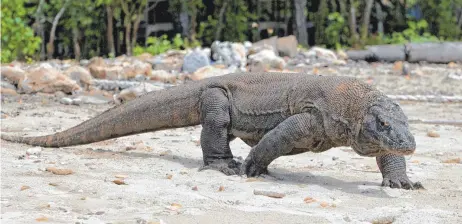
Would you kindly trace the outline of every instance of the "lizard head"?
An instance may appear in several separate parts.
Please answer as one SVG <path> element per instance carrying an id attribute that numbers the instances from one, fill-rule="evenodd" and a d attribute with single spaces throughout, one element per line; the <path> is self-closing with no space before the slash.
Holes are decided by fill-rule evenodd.
<path id="1" fill-rule="evenodd" d="M 369 107 L 361 123 L 353 144 L 353 149 L 359 154 L 363 156 L 376 156 L 385 153 L 390 153 L 400 155 L 407 155 L 411 154 L 415 151 L 416 145 L 414 137 L 410 131 L 407 118 L 399 105 L 387 99 L 377 104 L 375 104 Z"/>

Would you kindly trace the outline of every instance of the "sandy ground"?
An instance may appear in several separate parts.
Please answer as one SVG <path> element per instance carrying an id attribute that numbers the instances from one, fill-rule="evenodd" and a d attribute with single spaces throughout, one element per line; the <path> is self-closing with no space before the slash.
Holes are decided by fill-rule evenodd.
<path id="1" fill-rule="evenodd" d="M 309 153 L 278 158 L 270 166 L 270 176 L 265 178 L 249 178 L 234 176 L 226 176 L 218 172 L 209 170 L 197 172 L 203 157 L 198 143 L 201 126 L 131 136 L 82 146 L 42 149 L 39 155 L 25 155 L 30 146 L 1 141 L 1 223 L 33 223 L 39 221 L 52 223 L 291 223 L 462 223 L 462 164 L 442 162 L 451 159 L 462 158 L 462 126 L 411 124 L 411 129 L 417 140 L 417 150 L 415 154 L 407 157 L 409 178 L 414 181 L 421 181 L 427 190 L 411 191 L 379 187 L 382 179 L 373 158 L 361 157 L 347 147 L 337 148 L 319 154 Z M 11 134 L 43 135 L 66 129 L 98 114 L 113 105 L 61 105 L 55 97 L 40 94 L 32 96 L 15 97 L 3 98 L 1 131 Z M 412 119 L 439 119 L 462 120 L 462 103 L 430 103 L 401 102 L 404 112 Z M 388 93 L 401 89 L 412 90 L 419 83 L 424 83 L 435 92 L 461 87 L 460 83 L 442 82 L 436 85 L 425 79 L 421 82 L 410 80 L 406 89 L 401 85 L 395 87 L 389 79 L 403 80 L 402 77 L 387 78 L 378 75 L 375 79 L 381 89 Z M 238 139 L 230 143 L 235 156 L 246 157 L 250 148 Z M 284 193 L 285 197 L 277 199 L 253 194 L 254 190 L 264 190 Z M 46 171 L 47 166 L 73 170 L 72 175 L 56 175 Z M 125 176 L 125 185 L 118 185 L 112 182 L 118 176 Z M 433 138 L 426 135 L 430 130 L 438 133 L 440 137 Z M 314 199 L 310 202 L 307 197 Z"/>

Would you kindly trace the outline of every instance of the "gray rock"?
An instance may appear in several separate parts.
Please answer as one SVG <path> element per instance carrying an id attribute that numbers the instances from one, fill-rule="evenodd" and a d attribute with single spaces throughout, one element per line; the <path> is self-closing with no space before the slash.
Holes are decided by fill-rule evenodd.
<path id="1" fill-rule="evenodd" d="M 206 53 L 202 51 L 199 49 L 195 49 L 195 50 L 187 54 L 184 58 L 182 69 L 184 72 L 188 73 L 192 73 L 196 71 L 198 69 L 202 67 L 210 65 L 210 60 Z"/>

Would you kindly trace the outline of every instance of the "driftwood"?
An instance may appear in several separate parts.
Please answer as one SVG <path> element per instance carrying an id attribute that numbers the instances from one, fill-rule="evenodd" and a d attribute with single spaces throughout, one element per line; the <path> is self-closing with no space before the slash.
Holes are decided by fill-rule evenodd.
<path id="1" fill-rule="evenodd" d="M 409 62 L 415 62 L 426 61 L 432 63 L 446 63 L 458 61 L 458 62 L 462 62 L 462 42 L 443 42 L 441 43 L 424 43 L 418 44 L 412 43 L 405 46 L 409 56 L 408 59 Z"/>
<path id="2" fill-rule="evenodd" d="M 425 61 L 429 63 L 439 63 L 462 62 L 462 42 L 441 42 L 439 43 L 411 43 L 403 45 L 381 45 L 367 46 L 365 50 L 351 50 L 346 52 L 350 60 L 380 61 L 389 62 L 401 61 L 416 62 Z"/>
<path id="3" fill-rule="evenodd" d="M 406 58 L 405 49 L 405 45 L 377 45 L 375 46 L 367 46 L 365 50 L 357 50 L 347 51 L 348 58 L 352 60 L 378 61 L 386 61 L 390 62 L 397 61 L 404 61 Z"/>
<path id="4" fill-rule="evenodd" d="M 409 119 L 409 123 L 418 123 L 425 124 L 442 125 L 447 125 L 462 126 L 462 121 L 454 120 L 432 120 L 414 119 Z"/>

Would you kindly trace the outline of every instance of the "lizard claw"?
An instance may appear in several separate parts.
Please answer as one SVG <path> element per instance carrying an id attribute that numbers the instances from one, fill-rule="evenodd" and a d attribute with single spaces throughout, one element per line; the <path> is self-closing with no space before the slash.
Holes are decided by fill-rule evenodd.
<path id="1" fill-rule="evenodd" d="M 219 171 L 229 176 L 232 175 L 238 175 L 240 172 L 240 168 L 241 164 L 242 163 L 237 160 L 233 159 L 229 160 L 219 160 L 212 162 L 207 165 L 204 165 L 199 168 L 199 171 L 210 169 Z"/>
<path id="2" fill-rule="evenodd" d="M 386 187 L 395 188 L 400 188 L 408 190 L 410 190 L 425 189 L 421 183 L 419 182 L 413 183 L 412 180 L 411 182 L 407 176 L 399 176 L 395 177 L 384 177 L 382 182 L 382 186 Z"/>
<path id="3" fill-rule="evenodd" d="M 263 174 L 267 174 L 268 172 L 267 167 L 264 167 L 260 166 L 249 156 L 242 164 L 241 166 L 240 175 L 243 175 L 244 173 L 248 176 L 246 177 L 252 177 L 259 176 Z"/>

